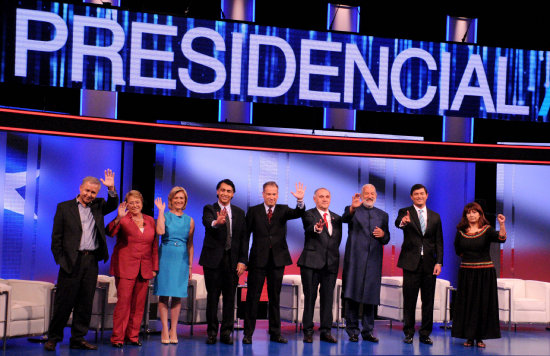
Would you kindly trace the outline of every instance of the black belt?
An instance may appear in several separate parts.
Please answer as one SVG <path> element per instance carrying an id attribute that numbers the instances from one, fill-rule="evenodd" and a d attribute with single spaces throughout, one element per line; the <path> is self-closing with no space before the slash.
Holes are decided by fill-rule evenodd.
<path id="1" fill-rule="evenodd" d="M 90 255 L 95 254 L 97 250 L 78 250 L 79 254 L 84 255 Z"/>

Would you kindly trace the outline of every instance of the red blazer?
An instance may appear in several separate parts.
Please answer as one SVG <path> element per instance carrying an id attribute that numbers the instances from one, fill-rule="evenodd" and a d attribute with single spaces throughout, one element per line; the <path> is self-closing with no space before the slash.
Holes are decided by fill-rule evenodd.
<path id="1" fill-rule="evenodd" d="M 106 228 L 108 236 L 116 236 L 117 239 L 111 259 L 110 274 L 114 276 L 131 279 L 137 278 L 140 269 L 143 278 L 148 279 L 153 278 L 153 271 L 159 271 L 158 256 L 158 237 L 155 232 L 155 220 L 150 216 L 143 214 L 144 224 L 144 232 L 142 233 L 138 227 L 131 219 L 129 214 L 128 214 L 120 220 L 119 224 L 115 226 L 114 219 Z"/>

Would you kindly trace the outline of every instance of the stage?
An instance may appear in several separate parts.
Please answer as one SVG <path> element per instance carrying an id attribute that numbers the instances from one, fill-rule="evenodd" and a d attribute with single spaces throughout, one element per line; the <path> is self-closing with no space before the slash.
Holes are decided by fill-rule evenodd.
<path id="1" fill-rule="evenodd" d="M 65 340 L 58 345 L 56 353 L 44 351 L 42 344 L 29 343 L 25 337 L 8 340 L 6 355 L 82 355 L 153 355 L 170 356 L 183 355 L 187 356 L 238 355 L 252 356 L 267 355 L 289 356 L 306 355 L 467 355 L 473 354 L 502 355 L 550 355 L 550 332 L 540 325 L 527 325 L 518 327 L 516 331 L 502 327 L 502 339 L 486 340 L 486 349 L 462 347 L 463 340 L 451 338 L 450 330 L 445 331 L 436 324 L 431 337 L 434 342 L 433 346 L 419 344 L 417 334 L 412 345 L 403 344 L 402 324 L 395 322 L 392 329 L 387 321 L 377 321 L 374 334 L 381 340 L 376 344 L 361 340 L 357 343 L 349 342 L 347 335 L 343 329 L 333 329 L 333 334 L 338 340 L 337 345 L 319 341 L 319 336 L 317 330 L 312 344 L 303 344 L 301 332 L 296 334 L 294 324 L 283 323 L 283 336 L 289 340 L 289 344 L 280 344 L 268 341 L 267 328 L 267 321 L 263 320 L 258 322 L 252 345 L 242 345 L 242 331 L 234 332 L 234 345 L 220 344 L 206 345 L 206 325 L 194 326 L 194 334 L 191 338 L 188 325 L 180 325 L 178 329 L 179 343 L 175 345 L 164 345 L 160 343 L 160 333 L 142 337 L 143 347 L 126 346 L 122 349 L 112 348 L 109 341 L 110 332 L 105 332 L 103 341 L 98 340 L 99 351 L 91 351 L 69 350 L 70 328 L 65 328 Z M 88 332 L 88 341 L 94 343 L 94 332 Z"/>

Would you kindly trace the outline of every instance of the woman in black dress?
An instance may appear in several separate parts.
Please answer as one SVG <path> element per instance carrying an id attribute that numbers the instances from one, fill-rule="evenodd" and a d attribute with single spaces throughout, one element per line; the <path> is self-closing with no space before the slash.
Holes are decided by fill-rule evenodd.
<path id="1" fill-rule="evenodd" d="M 462 260 L 458 276 L 458 284 L 453 321 L 452 337 L 467 339 L 463 346 L 472 347 L 475 339 L 477 347 L 484 348 L 483 339 L 501 338 L 500 332 L 496 276 L 496 272 L 490 256 L 490 248 L 491 242 L 503 243 L 506 239 L 505 218 L 501 213 L 497 217 L 501 231 L 497 231 L 489 225 L 481 207 L 478 203 L 473 202 L 466 205 L 463 211 L 462 218 L 457 227 L 457 233 L 455 239 L 455 250 Z"/>

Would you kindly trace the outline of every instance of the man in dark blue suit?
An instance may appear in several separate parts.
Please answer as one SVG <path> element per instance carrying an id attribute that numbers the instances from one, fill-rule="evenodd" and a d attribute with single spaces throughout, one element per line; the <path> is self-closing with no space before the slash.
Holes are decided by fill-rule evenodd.
<path id="1" fill-rule="evenodd" d="M 377 196 L 375 187 L 371 184 L 367 184 L 362 187 L 362 193 L 354 195 L 351 206 L 346 207 L 342 219 L 344 223 L 348 223 L 348 236 L 345 253 L 343 277 L 343 292 L 346 326 L 350 341 L 357 342 L 360 330 L 358 318 L 360 305 L 363 306 L 362 328 L 361 333 L 364 340 L 377 343 L 379 339 L 373 336 L 375 307 L 380 303 L 380 296 L 383 250 L 383 246 L 390 241 L 390 233 L 388 227 L 388 214 L 374 206 Z"/>
<path id="2" fill-rule="evenodd" d="M 234 324 L 234 301 L 238 278 L 245 272 L 248 261 L 248 242 L 245 215 L 244 210 L 230 203 L 235 193 L 235 185 L 230 179 L 224 179 L 218 183 L 216 189 L 218 201 L 204 206 L 202 220 L 205 230 L 205 236 L 199 262 L 203 266 L 205 283 L 207 291 L 207 307 L 206 311 L 207 321 L 207 344 L 215 344 L 219 326 L 217 314 L 220 293 L 223 297 L 223 308 L 220 335 L 220 342 L 227 344 L 233 344 L 232 335 Z"/>
<path id="3" fill-rule="evenodd" d="M 313 334 L 313 315 L 318 292 L 318 288 L 320 296 L 320 340 L 335 344 L 337 341 L 331 334 L 333 318 L 332 309 L 335 287 L 340 259 L 339 248 L 342 237 L 342 218 L 328 209 L 331 201 L 330 192 L 324 188 L 318 188 L 315 192 L 313 197 L 316 207 L 305 212 L 302 218 L 305 234 L 304 249 L 297 263 L 300 267 L 304 298 L 304 307 L 302 319 L 304 334 L 304 342 L 311 343 Z"/>
<path id="4" fill-rule="evenodd" d="M 443 243 L 442 224 L 439 214 L 427 208 L 426 203 L 428 196 L 427 188 L 421 184 L 414 184 L 409 192 L 413 205 L 399 210 L 398 215 L 395 221 L 395 226 L 403 230 L 404 239 L 397 265 L 403 269 L 404 322 L 403 331 L 405 335 L 404 343 L 412 344 L 415 331 L 415 318 L 416 304 L 419 290 L 421 291 L 422 309 L 422 322 L 419 331 L 419 341 L 425 344 L 432 345 L 433 343 L 429 336 L 433 326 L 433 310 L 436 278 L 441 272 L 443 260 Z"/>
<path id="5" fill-rule="evenodd" d="M 73 313 L 70 348 L 77 349 L 97 350 L 97 346 L 88 343 L 84 338 L 87 333 L 91 317 L 93 301 L 97 280 L 99 260 L 108 261 L 108 251 L 105 236 L 104 216 L 116 209 L 118 205 L 118 198 L 114 183 L 114 173 L 110 170 L 105 170 L 105 179 L 100 181 L 94 177 L 85 177 L 79 187 L 80 193 L 77 197 L 58 204 L 53 225 L 51 249 L 56 263 L 60 266 L 57 282 L 53 313 L 48 332 L 48 340 L 43 347 L 48 351 L 55 351 L 57 343 L 63 339 L 63 330 L 66 325 L 72 311 Z M 108 187 L 108 201 L 96 197 L 101 187 L 101 183 Z"/>
<path id="6" fill-rule="evenodd" d="M 297 200 L 297 207 L 293 209 L 283 204 L 276 204 L 278 199 L 278 185 L 271 180 L 263 185 L 263 203 L 249 208 L 246 216 L 247 224 L 247 238 L 252 234 L 253 240 L 249 256 L 246 307 L 243 344 L 251 344 L 255 327 L 258 305 L 265 280 L 267 277 L 267 284 L 269 303 L 269 328 L 270 340 L 279 343 L 287 343 L 287 339 L 281 336 L 280 307 L 280 295 L 285 266 L 293 264 L 286 239 L 287 225 L 288 220 L 299 218 L 304 214 L 305 206 L 303 201 L 305 189 L 301 183 L 296 184 L 296 192 L 291 193 Z"/>

